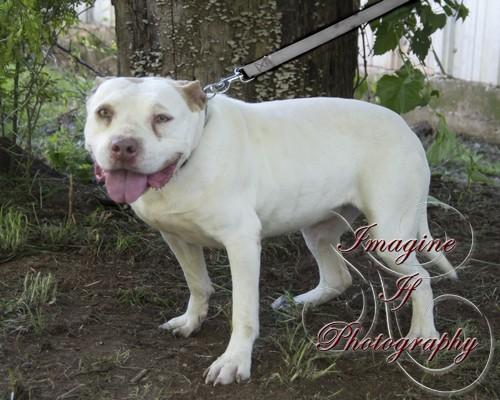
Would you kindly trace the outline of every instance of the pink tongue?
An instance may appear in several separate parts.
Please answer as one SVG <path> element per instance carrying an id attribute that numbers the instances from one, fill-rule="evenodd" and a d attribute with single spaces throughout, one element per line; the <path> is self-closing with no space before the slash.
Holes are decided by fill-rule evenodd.
<path id="1" fill-rule="evenodd" d="M 137 200 L 148 188 L 147 180 L 147 176 L 145 175 L 125 170 L 118 170 L 114 171 L 109 171 L 106 176 L 105 184 L 109 195 L 116 203 L 126 203 L 130 204 Z"/>

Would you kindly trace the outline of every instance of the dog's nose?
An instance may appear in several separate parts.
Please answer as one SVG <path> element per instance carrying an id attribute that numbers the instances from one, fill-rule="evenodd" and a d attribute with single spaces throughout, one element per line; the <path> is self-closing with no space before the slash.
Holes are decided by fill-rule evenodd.
<path id="1" fill-rule="evenodd" d="M 137 140 L 133 138 L 118 138 L 111 141 L 111 151 L 114 158 L 124 161 L 129 161 L 133 160 L 136 156 L 138 152 L 139 144 Z"/>

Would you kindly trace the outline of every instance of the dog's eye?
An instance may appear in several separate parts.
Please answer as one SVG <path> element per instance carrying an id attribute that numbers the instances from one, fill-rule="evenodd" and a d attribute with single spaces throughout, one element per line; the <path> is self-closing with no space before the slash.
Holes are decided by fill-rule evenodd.
<path id="1" fill-rule="evenodd" d="M 171 116 L 164 114 L 159 114 L 154 116 L 154 122 L 158 124 L 165 123 L 173 119 Z"/>
<path id="2" fill-rule="evenodd" d="M 111 119 L 112 115 L 112 111 L 109 108 L 105 107 L 101 107 L 101 108 L 97 110 L 97 114 L 100 118 L 105 119 Z"/>

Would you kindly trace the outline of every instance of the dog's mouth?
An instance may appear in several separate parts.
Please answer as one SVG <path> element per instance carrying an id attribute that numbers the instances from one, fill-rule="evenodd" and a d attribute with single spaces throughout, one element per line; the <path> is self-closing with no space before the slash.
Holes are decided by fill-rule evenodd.
<path id="1" fill-rule="evenodd" d="M 112 170 L 103 170 L 97 162 L 94 163 L 94 170 L 96 178 L 98 182 L 104 182 L 109 196 L 112 200 L 118 203 L 126 203 L 130 204 L 134 202 L 145 192 L 150 188 L 160 189 L 166 185 L 171 180 L 181 156 L 179 156 L 165 167 L 157 172 L 152 174 L 144 174 L 126 169 Z"/>

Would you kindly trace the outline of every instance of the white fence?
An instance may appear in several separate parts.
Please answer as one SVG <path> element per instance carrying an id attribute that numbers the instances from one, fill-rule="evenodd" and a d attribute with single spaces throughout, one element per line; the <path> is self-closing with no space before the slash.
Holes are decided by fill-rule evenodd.
<path id="1" fill-rule="evenodd" d="M 454 77 L 470 81 L 475 81 L 499 85 L 500 81 L 500 0 L 464 0 L 464 4 L 469 8 L 470 13 L 465 22 L 458 22 L 451 18 L 443 30 L 435 33 L 432 38 L 434 49 L 446 73 Z M 97 0 L 93 8 L 86 11 L 81 14 L 82 21 L 88 23 L 102 24 L 110 26 L 114 25 L 114 13 L 110 0 Z M 368 63 L 370 67 L 391 70 L 399 68 L 401 61 L 397 55 L 388 53 L 382 56 L 369 56 Z M 431 53 L 426 61 L 428 72 L 432 74 L 441 72 L 433 54 Z M 368 43 L 373 45 L 373 35 L 368 31 Z"/>
<path id="2" fill-rule="evenodd" d="M 81 21 L 88 24 L 92 24 L 110 26 L 114 26 L 115 20 L 114 8 L 111 3 L 111 0 L 95 0 L 93 7 L 88 7 L 84 5 L 79 5 L 78 10 L 80 13 L 79 17 Z"/>

